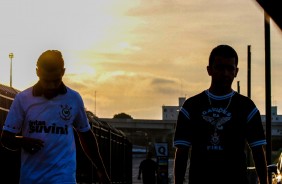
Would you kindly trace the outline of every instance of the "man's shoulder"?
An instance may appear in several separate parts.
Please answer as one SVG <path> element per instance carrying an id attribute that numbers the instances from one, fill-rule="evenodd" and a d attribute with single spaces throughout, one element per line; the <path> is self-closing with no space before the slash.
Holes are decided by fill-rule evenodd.
<path id="1" fill-rule="evenodd" d="M 76 96 L 80 96 L 80 93 L 77 91 L 67 86 L 66 85 L 67 93 L 67 94 L 76 95 Z"/>
<path id="2" fill-rule="evenodd" d="M 239 103 L 247 103 L 254 104 L 254 103 L 251 98 L 248 97 L 239 93 L 234 93 L 234 97 L 233 95 L 232 99 Z"/>
<path id="3" fill-rule="evenodd" d="M 32 87 L 29 87 L 27 88 L 22 91 L 21 91 L 15 95 L 20 96 L 31 96 L 32 94 Z"/>
<path id="4" fill-rule="evenodd" d="M 202 101 L 204 97 L 205 99 L 207 95 L 206 95 L 205 91 L 203 91 L 201 92 L 196 94 L 190 97 L 185 101 L 189 102 L 193 102 Z"/>

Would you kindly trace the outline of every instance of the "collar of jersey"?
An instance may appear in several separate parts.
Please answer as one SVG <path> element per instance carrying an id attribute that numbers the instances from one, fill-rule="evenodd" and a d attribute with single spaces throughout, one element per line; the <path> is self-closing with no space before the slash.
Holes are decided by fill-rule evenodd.
<path id="1" fill-rule="evenodd" d="M 43 89 L 40 85 L 38 81 L 33 87 L 33 88 L 32 92 L 33 96 L 42 96 L 43 94 Z M 58 89 L 57 94 L 66 94 L 67 92 L 66 86 L 65 86 L 63 82 L 61 82 L 61 84 Z"/>

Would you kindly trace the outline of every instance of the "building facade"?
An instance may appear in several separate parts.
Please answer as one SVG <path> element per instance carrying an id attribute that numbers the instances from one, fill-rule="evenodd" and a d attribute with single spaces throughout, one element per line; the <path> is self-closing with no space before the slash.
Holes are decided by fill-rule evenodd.
<path id="1" fill-rule="evenodd" d="M 186 99 L 185 97 L 179 97 L 178 102 L 178 106 L 162 106 L 162 120 L 177 120 L 178 113 L 181 106 L 182 106 Z"/>

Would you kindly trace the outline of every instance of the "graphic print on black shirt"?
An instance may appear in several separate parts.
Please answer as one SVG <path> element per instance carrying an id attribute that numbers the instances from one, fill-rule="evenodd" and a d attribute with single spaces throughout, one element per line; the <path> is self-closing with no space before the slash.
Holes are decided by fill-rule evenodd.
<path id="1" fill-rule="evenodd" d="M 214 151 L 219 150 L 223 150 L 224 148 L 222 144 L 221 137 L 224 128 L 224 124 L 228 122 L 232 117 L 232 113 L 228 111 L 228 108 L 232 100 L 232 96 L 234 95 L 234 92 L 229 95 L 218 98 L 218 96 L 213 95 L 207 91 L 206 92 L 206 93 L 208 97 L 209 105 L 210 105 L 206 111 L 205 109 L 202 113 L 202 119 L 211 125 L 213 130 L 210 136 L 210 140 L 207 146 L 207 150 L 212 150 Z M 217 105 L 214 108 L 213 105 Z"/>

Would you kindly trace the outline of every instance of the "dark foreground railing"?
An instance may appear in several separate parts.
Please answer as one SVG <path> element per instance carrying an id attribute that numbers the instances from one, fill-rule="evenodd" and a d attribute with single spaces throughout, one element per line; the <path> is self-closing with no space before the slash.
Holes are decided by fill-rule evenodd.
<path id="1" fill-rule="evenodd" d="M 111 179 L 112 183 L 128 184 L 132 183 L 132 144 L 128 140 L 124 133 L 114 128 L 107 123 L 101 121 L 91 112 L 87 111 L 88 118 L 91 124 L 93 132 L 95 133 L 98 141 L 101 155 L 104 161 L 105 166 Z M 77 164 L 78 162 L 77 171 L 77 183 L 96 183 L 97 179 L 95 169 L 91 164 L 87 158 L 82 151 L 80 146 L 77 146 Z"/>

